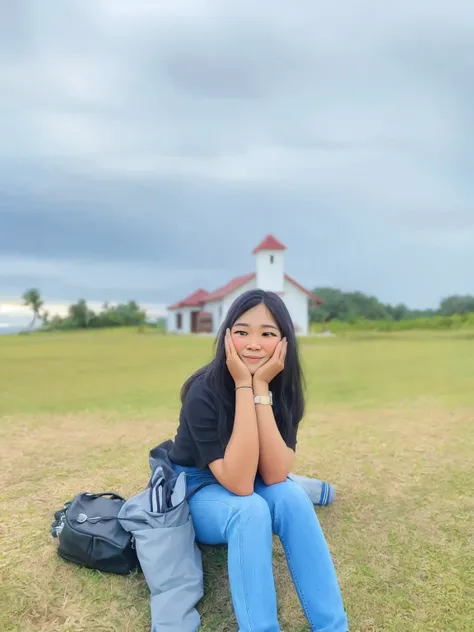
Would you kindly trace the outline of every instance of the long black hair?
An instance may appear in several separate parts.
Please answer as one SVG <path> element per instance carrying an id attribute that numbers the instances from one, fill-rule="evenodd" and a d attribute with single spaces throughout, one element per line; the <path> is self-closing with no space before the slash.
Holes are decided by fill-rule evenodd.
<path id="1" fill-rule="evenodd" d="M 232 303 L 220 328 L 214 343 L 215 354 L 213 360 L 190 376 L 181 389 L 181 401 L 183 405 L 189 389 L 196 380 L 203 378 L 214 394 L 219 415 L 219 433 L 222 440 L 227 442 L 232 432 L 235 410 L 235 385 L 227 366 L 224 340 L 226 330 L 231 328 L 244 313 L 260 304 L 265 305 L 272 315 L 281 332 L 282 337 L 286 337 L 288 343 L 284 369 L 275 377 L 270 386 L 273 395 L 275 419 L 283 438 L 286 439 L 289 429 L 298 425 L 304 414 L 305 405 L 303 389 L 304 379 L 300 363 L 295 330 L 291 317 L 285 304 L 277 293 L 255 289 L 243 293 Z"/>

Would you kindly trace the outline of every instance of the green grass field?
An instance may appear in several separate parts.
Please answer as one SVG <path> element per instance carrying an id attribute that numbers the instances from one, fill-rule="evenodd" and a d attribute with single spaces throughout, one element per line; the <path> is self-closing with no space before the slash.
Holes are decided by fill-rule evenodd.
<path id="1" fill-rule="evenodd" d="M 354 334 L 329 339 L 307 338 L 299 342 L 307 378 L 308 410 L 301 427 L 295 471 L 332 481 L 337 489 L 336 503 L 316 509 L 335 560 L 352 632 L 472 632 L 474 617 L 473 555 L 474 423 L 474 335 L 414 332 L 388 335 Z M 49 530 L 54 511 L 78 492 L 113 490 L 129 497 L 143 488 L 148 479 L 148 449 L 174 435 L 179 409 L 179 389 L 184 379 L 212 356 L 212 340 L 205 337 L 172 337 L 132 330 L 0 337 L 0 510 L 1 560 L 0 575 L 0 630 L 7 632 L 145 632 L 149 627 L 147 587 L 141 575 L 109 576 L 67 564 L 58 557 Z M 227 582 L 225 549 L 203 548 L 206 596 L 200 605 L 203 631 L 236 631 Z M 279 543 L 275 542 L 275 565 L 282 632 L 309 631 L 294 592 Z"/>

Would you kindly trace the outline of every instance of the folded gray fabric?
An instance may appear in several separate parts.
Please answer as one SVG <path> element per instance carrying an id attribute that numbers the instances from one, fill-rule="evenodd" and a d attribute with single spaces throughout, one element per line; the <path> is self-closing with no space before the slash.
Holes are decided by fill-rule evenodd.
<path id="1" fill-rule="evenodd" d="M 168 483 L 161 467 L 157 467 L 153 474 L 149 488 L 133 497 L 122 506 L 118 518 L 123 528 L 134 535 L 137 555 L 151 594 L 151 632 L 195 632 L 200 624 L 200 617 L 195 607 L 203 595 L 203 576 L 201 554 L 195 542 L 195 534 L 186 497 L 186 477 L 183 473 L 173 480 L 173 489 L 167 489 Z"/>

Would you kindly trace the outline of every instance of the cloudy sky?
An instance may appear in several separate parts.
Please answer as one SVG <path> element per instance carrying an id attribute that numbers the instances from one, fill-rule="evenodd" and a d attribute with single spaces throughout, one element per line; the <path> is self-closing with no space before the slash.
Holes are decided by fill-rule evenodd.
<path id="1" fill-rule="evenodd" d="M 269 231 L 287 245 L 286 270 L 309 288 L 325 285 L 368 292 L 393 303 L 402 301 L 413 307 L 435 306 L 443 295 L 474 292 L 474 6 L 472 0 L 404 0 L 382 3 L 378 0 L 341 0 L 337 2 L 266 0 L 17 0 L 0 2 L 0 298 L 17 299 L 27 287 L 37 286 L 49 302 L 60 303 L 83 297 L 91 301 L 134 299 L 147 305 L 168 305 L 201 286 L 211 291 L 235 276 L 255 269 L 251 250 Z"/>

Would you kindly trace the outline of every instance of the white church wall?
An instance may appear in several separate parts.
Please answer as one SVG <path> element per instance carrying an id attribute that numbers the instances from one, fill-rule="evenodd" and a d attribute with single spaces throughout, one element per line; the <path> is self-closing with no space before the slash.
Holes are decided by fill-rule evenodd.
<path id="1" fill-rule="evenodd" d="M 283 251 L 272 250 L 270 251 L 261 251 L 256 253 L 256 287 L 266 291 L 281 292 L 284 290 L 284 255 Z"/>
<path id="2" fill-rule="evenodd" d="M 309 301 L 308 296 L 285 278 L 283 299 L 287 307 L 299 335 L 307 335 L 309 331 Z"/>
<path id="3" fill-rule="evenodd" d="M 168 310 L 167 319 L 167 332 L 170 333 L 176 333 L 176 311 L 178 310 Z"/>
<path id="4" fill-rule="evenodd" d="M 168 315 L 168 327 L 167 331 L 170 333 L 185 334 L 191 333 L 191 312 L 196 310 L 198 308 L 192 308 L 186 307 L 173 310 L 169 310 Z M 181 313 L 181 327 L 179 330 L 177 327 L 177 315 Z"/>
<path id="5" fill-rule="evenodd" d="M 218 328 L 221 316 L 220 315 L 222 311 L 222 300 L 217 300 L 219 301 L 214 301 L 205 303 L 202 309 L 207 312 L 211 313 L 212 317 L 212 333 L 216 335 Z"/>

